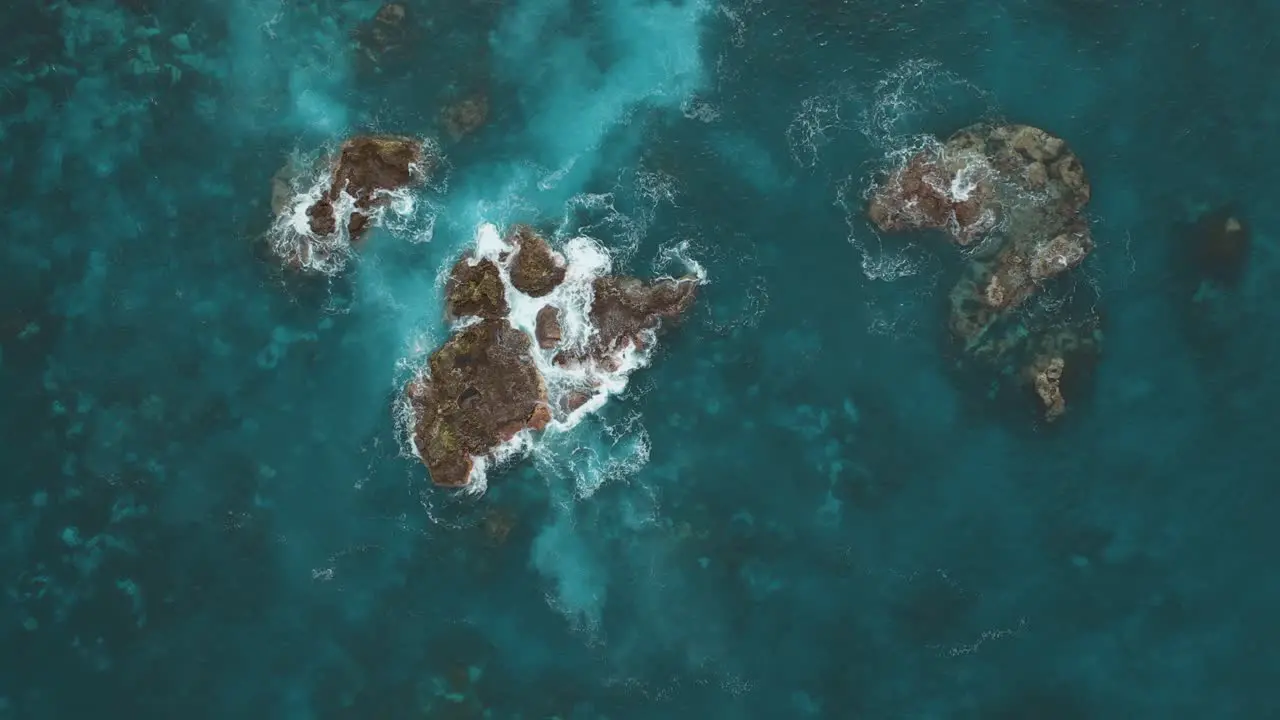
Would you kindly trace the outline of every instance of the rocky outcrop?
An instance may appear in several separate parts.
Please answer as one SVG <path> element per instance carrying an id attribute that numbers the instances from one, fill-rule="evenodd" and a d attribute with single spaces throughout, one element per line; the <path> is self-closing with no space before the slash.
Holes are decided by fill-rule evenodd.
<path id="1" fill-rule="evenodd" d="M 488 319 L 460 331 L 429 358 L 430 379 L 416 380 L 406 390 L 415 418 L 413 441 L 436 486 L 463 487 L 470 482 L 475 458 L 486 456 L 524 430 L 543 430 L 551 419 L 546 386 L 534 362 L 532 342 L 527 334 L 511 326 L 505 319 Z"/>
<path id="2" fill-rule="evenodd" d="M 367 230 L 373 212 L 388 202 L 387 193 L 423 182 L 434 171 L 437 161 L 420 139 L 395 136 L 356 136 L 344 142 L 332 172 L 332 179 L 327 189 L 306 211 L 311 232 L 320 237 L 334 234 L 338 230 L 339 208 L 344 194 L 352 199 L 353 206 L 347 221 L 348 236 L 353 242 L 359 240 Z"/>
<path id="3" fill-rule="evenodd" d="M 940 151 L 919 153 L 894 172 L 871 199 L 868 212 L 873 223 L 883 231 L 892 232 L 930 229 L 947 231 L 959 245 L 970 245 L 993 227 L 998 219 L 998 209 L 989 169 L 980 155 L 972 152 L 949 152 L 944 148 Z"/>
<path id="4" fill-rule="evenodd" d="M 470 257 L 464 257 L 455 264 L 446 283 L 446 316 L 451 322 L 469 316 L 490 319 L 504 318 L 508 313 L 509 308 L 499 268 L 492 260 L 484 259 L 477 261 Z"/>
<path id="5" fill-rule="evenodd" d="M 626 276 L 600 276 L 592 282 L 589 308 L 565 303 L 585 303 L 586 287 L 581 282 L 556 294 L 569 272 L 564 259 L 530 228 L 518 227 L 503 242 L 493 226 L 483 226 L 485 256 L 464 256 L 453 267 L 446 285 L 446 311 L 450 320 L 472 319 L 471 324 L 461 323 L 446 344 L 430 356 L 424 375 L 408 384 L 405 391 L 413 416 L 412 441 L 436 485 L 461 488 L 470 482 L 477 459 L 491 456 L 520 432 L 544 430 L 553 419 L 566 420 L 616 380 L 627 353 L 650 348 L 663 321 L 678 319 L 693 304 L 699 277 L 667 278 L 649 282 Z M 510 317 L 513 308 L 523 313 L 529 305 L 508 300 L 508 282 L 512 291 L 538 297 L 549 296 L 533 317 Z M 592 331 L 567 337 L 562 322 L 567 307 L 577 316 L 585 311 Z"/>
<path id="6" fill-rule="evenodd" d="M 562 339 L 562 327 L 560 323 L 560 310 L 554 306 L 548 305 L 540 309 L 536 316 L 536 328 L 535 333 L 540 349 L 551 350 L 556 348 Z"/>
<path id="7" fill-rule="evenodd" d="M 594 296 L 589 317 L 597 331 L 593 351 L 597 356 L 614 355 L 628 344 L 638 349 L 645 349 L 651 340 L 650 334 L 664 320 L 673 320 L 684 314 L 693 303 L 699 283 L 698 278 L 662 279 L 649 284 L 634 277 L 615 276 L 598 278 L 593 284 Z"/>
<path id="8" fill-rule="evenodd" d="M 967 268 L 950 293 L 950 328 L 966 352 L 985 361 L 1023 363 L 1051 420 L 1066 408 L 1059 381 L 1070 360 L 1063 355 L 1039 350 L 1041 328 L 1054 327 L 1056 320 L 1032 317 L 1043 310 L 1026 308 L 1029 300 L 1085 260 L 1095 247 L 1083 210 L 1092 193 L 1082 163 L 1062 139 L 1028 125 L 982 123 L 961 130 L 943 142 L 934 142 L 912 155 L 890 173 L 869 198 L 868 217 L 881 231 L 935 230 L 945 232 L 956 245 L 969 248 Z"/>
<path id="9" fill-rule="evenodd" d="M 1030 373 L 1035 391 L 1043 406 L 1046 420 L 1053 421 L 1059 417 L 1065 412 L 1066 404 L 1060 384 L 1066 361 L 1060 356 L 1042 356 L 1037 359 L 1030 369 Z"/>
<path id="10" fill-rule="evenodd" d="M 1068 406 L 1067 397 L 1068 390 L 1064 388 L 1070 370 L 1076 378 L 1083 376 L 1096 361 L 1101 349 L 1102 334 L 1096 318 L 1089 318 L 1082 322 L 1057 324 L 1033 335 L 1027 352 L 1028 358 L 1023 375 L 1034 391 L 1041 404 L 1045 420 L 1052 422 L 1064 414 Z"/>
<path id="11" fill-rule="evenodd" d="M 535 298 L 542 297 L 550 293 L 564 281 L 566 270 L 563 258 L 553 251 L 548 242 L 532 228 L 526 225 L 517 225 L 513 229 L 508 240 L 515 248 L 514 254 L 510 261 L 510 273 L 512 285 L 521 292 Z"/>
<path id="12" fill-rule="evenodd" d="M 871 196 L 867 212 L 874 225 L 886 232 L 934 229 L 945 230 L 958 245 L 969 246 L 996 229 L 1010 236 L 1049 234 L 1052 238 L 1075 219 L 1090 197 L 1090 189 L 1080 161 L 1061 139 L 1031 126 L 979 124 L 959 131 L 944 142 L 929 145 L 891 172 Z"/>

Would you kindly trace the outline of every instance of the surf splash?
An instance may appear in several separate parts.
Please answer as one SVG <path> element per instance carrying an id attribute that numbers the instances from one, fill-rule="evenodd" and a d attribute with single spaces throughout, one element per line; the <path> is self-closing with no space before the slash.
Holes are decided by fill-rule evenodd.
<path id="1" fill-rule="evenodd" d="M 414 216 L 420 201 L 413 190 L 433 180 L 443 164 L 438 146 L 431 139 L 390 136 L 366 135 L 349 138 L 334 157 L 325 160 L 295 156 L 280 169 L 272 181 L 272 208 L 275 219 L 265 238 L 269 250 L 287 267 L 331 276 L 344 270 L 356 247 L 369 230 L 382 224 L 389 215 L 404 221 Z"/>

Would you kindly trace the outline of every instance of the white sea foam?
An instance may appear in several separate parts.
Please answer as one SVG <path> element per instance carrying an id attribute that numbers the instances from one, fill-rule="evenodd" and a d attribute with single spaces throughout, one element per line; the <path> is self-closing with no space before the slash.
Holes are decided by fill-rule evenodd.
<path id="1" fill-rule="evenodd" d="M 606 359 L 598 360 L 588 350 L 597 332 L 590 319 L 595 279 L 611 274 L 614 262 L 609 251 L 594 239 L 581 235 L 568 239 L 555 255 L 556 262 L 566 269 L 564 281 L 546 296 L 534 298 L 513 287 L 509 268 L 517 250 L 493 222 L 478 225 L 468 261 L 472 266 L 486 259 L 498 266 L 510 310 L 506 319 L 515 328 L 527 334 L 533 347 L 532 358 L 546 385 L 553 418 L 541 435 L 525 429 L 485 457 L 475 457 L 468 492 L 484 492 L 488 471 L 539 449 L 547 439 L 564 435 L 605 406 L 609 399 L 626 391 L 631 374 L 647 365 L 656 346 L 657 330 L 646 331 L 642 348 L 628 342 Z M 567 451 L 571 455 L 594 453 L 590 460 L 584 456 L 568 462 L 579 476 L 579 494 L 589 495 L 600 483 L 626 469 L 632 470 L 648 456 L 647 434 L 627 433 L 628 459 L 602 458 L 588 444 Z M 690 257 L 689 243 L 678 243 L 662 251 L 659 264 L 679 263 L 685 267 L 681 276 L 700 284 L 708 277 L 704 268 Z M 547 305 L 558 309 L 562 338 L 553 350 L 539 348 L 536 335 L 537 314 Z M 396 411 L 398 427 L 404 435 L 409 452 L 419 457 L 411 438 L 415 417 L 406 397 L 401 399 Z M 569 398 L 582 392 L 590 397 L 585 403 L 571 403 Z M 466 317 L 455 324 L 455 331 L 477 321 Z M 557 363 L 555 359 L 559 354 L 583 359 Z M 559 443 L 554 443 L 557 455 L 567 452 Z M 447 271 L 437 279 L 442 285 L 447 282 Z"/>

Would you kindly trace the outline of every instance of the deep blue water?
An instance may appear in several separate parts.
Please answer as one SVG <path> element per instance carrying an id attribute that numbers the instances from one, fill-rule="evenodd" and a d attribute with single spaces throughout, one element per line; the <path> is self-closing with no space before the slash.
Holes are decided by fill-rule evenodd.
<path id="1" fill-rule="evenodd" d="M 420 35 L 401 65 L 373 75 L 354 62 L 349 33 L 378 3 L 76 1 L 7 8 L 0 127 L 5 205 L 0 292 L 0 587 L 0 717 L 25 718 L 1257 718 L 1280 717 L 1277 442 L 1280 211 L 1271 199 L 1280 177 L 1279 3 L 1032 0 L 948 2 L 512 0 L 407 3 Z M 390 408 L 411 363 L 445 337 L 439 276 L 483 221 L 549 221 L 600 239 L 621 269 L 651 276 L 674 244 L 685 240 L 712 280 L 691 317 L 667 333 L 653 363 L 597 418 L 494 477 L 482 498 L 432 490 L 424 467 L 401 454 Z M 1106 336 L 1102 359 L 1061 423 L 1045 426 L 1025 393 L 987 393 L 994 377 L 957 364 L 946 330 L 946 295 L 960 262 L 939 237 L 877 238 L 859 200 L 887 155 L 916 133 L 946 134 L 985 116 L 1039 125 L 1067 139 L 1090 172 L 1095 255 L 1076 273 L 1096 288 Z M 270 178 L 292 150 L 315 154 L 357 131 L 434 134 L 441 107 L 476 91 L 490 98 L 489 123 L 446 151 L 450 170 L 413 224 L 377 231 L 346 274 L 324 282 L 285 276 L 254 247 L 269 223 Z M 1210 313 L 1190 301 L 1197 284 L 1179 233 L 1199 212 L 1229 202 L 1254 229 L 1247 272 Z"/>

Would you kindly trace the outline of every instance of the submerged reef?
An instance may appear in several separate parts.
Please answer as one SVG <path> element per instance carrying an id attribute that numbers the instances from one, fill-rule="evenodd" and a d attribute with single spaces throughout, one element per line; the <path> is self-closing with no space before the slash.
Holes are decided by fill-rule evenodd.
<path id="1" fill-rule="evenodd" d="M 649 281 L 609 274 L 608 254 L 585 238 L 573 239 L 562 255 L 534 228 L 516 224 L 503 238 L 493 225 L 483 225 L 477 235 L 476 247 L 455 263 L 445 284 L 446 318 L 455 326 L 451 338 L 430 355 L 423 371 L 405 386 L 412 445 L 438 487 L 467 487 L 482 477 L 487 463 L 508 457 L 535 433 L 552 426 L 569 427 L 625 386 L 627 375 L 645 364 L 663 322 L 677 319 L 690 308 L 702 279 L 698 274 Z"/>
<path id="2" fill-rule="evenodd" d="M 412 25 L 409 21 L 408 8 L 404 3 L 392 2 L 382 5 L 371 19 L 359 25 L 352 33 L 356 51 L 356 68 L 362 74 L 379 74 L 402 68 L 411 56 L 412 43 L 414 33 Z"/>
<path id="3" fill-rule="evenodd" d="M 293 161 L 281 168 L 272 179 L 272 205 L 276 220 L 268 239 L 273 251 L 288 267 L 330 270 L 332 256 L 363 239 L 382 211 L 391 204 L 397 192 L 420 185 L 430 180 L 440 165 L 441 159 L 434 145 L 424 139 L 389 135 L 359 135 L 346 140 L 335 157 L 315 168 L 297 167 Z M 301 184 L 310 174 L 320 176 L 308 186 Z"/>
<path id="4" fill-rule="evenodd" d="M 1244 273 L 1250 255 L 1251 235 L 1249 226 L 1233 208 L 1226 206 L 1207 211 L 1197 219 L 1187 235 L 1186 241 L 1189 258 L 1203 280 L 1227 287 L 1236 286 Z"/>
<path id="5" fill-rule="evenodd" d="M 1030 309 L 1028 301 L 1057 279 L 1082 263 L 1095 247 L 1083 212 L 1092 192 L 1081 162 L 1062 139 L 1028 125 L 980 123 L 960 130 L 945 141 L 928 140 L 920 150 L 903 155 L 903 159 L 871 193 L 867 211 L 871 221 L 883 232 L 941 231 L 967 252 L 968 266 L 949 294 L 949 327 L 967 355 L 993 363 L 1024 369 L 1017 375 L 1027 380 L 1040 400 L 1048 421 L 1063 415 L 1066 405 L 1059 382 L 1069 356 L 1086 347 L 1095 356 L 1101 340 L 1096 315 L 1077 322 L 1055 317 L 1065 303 L 1045 303 Z M 1048 343 L 1063 352 L 1044 347 L 1045 338 L 1076 338 L 1072 342 Z"/>
<path id="6" fill-rule="evenodd" d="M 1210 357 L 1227 344 L 1230 337 L 1249 324 L 1237 291 L 1248 269 L 1252 246 L 1252 234 L 1250 226 L 1238 209 L 1230 205 L 1213 207 L 1206 205 L 1195 209 L 1187 220 L 1179 224 L 1180 251 L 1171 255 L 1174 281 L 1170 285 L 1183 311 L 1180 315 L 1198 356 Z"/>

